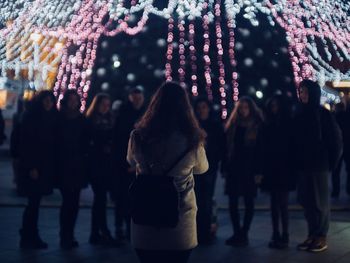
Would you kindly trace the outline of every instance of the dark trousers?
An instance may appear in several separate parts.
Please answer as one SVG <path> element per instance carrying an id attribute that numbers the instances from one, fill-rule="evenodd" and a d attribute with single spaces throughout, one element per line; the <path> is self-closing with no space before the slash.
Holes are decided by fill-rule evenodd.
<path id="1" fill-rule="evenodd" d="M 92 235 L 96 235 L 101 233 L 105 234 L 109 234 L 110 232 L 107 225 L 107 194 L 108 190 L 106 185 L 100 184 L 92 184 L 92 188 L 94 193 L 93 205 L 92 208 L 92 220 L 91 233 Z"/>
<path id="2" fill-rule="evenodd" d="M 21 233 L 22 233 L 22 237 L 33 237 L 33 238 L 38 235 L 38 224 L 39 212 L 40 204 L 42 197 L 42 195 L 37 193 L 30 193 L 27 198 L 28 198 L 28 202 L 23 214 L 22 224 L 22 228 Z"/>
<path id="3" fill-rule="evenodd" d="M 337 197 L 339 196 L 340 192 L 340 187 L 341 181 L 340 179 L 342 167 L 343 161 L 343 157 L 342 157 L 339 162 L 335 170 L 333 171 L 332 176 L 332 196 Z"/>
<path id="4" fill-rule="evenodd" d="M 136 175 L 125 172 L 123 174 L 119 174 L 116 182 L 113 188 L 112 194 L 113 200 L 115 204 L 115 222 L 116 234 L 120 236 L 124 234 L 124 224 L 126 228 L 126 235 L 130 237 L 130 227 L 131 221 L 130 210 L 130 206 L 129 189 L 130 185 L 134 179 Z"/>
<path id="5" fill-rule="evenodd" d="M 288 216 L 288 202 L 289 192 L 287 191 L 272 191 L 270 192 L 271 204 L 271 214 L 273 230 L 273 233 L 276 234 L 280 233 L 280 223 L 281 221 L 282 229 L 282 233 L 284 234 L 288 234 L 288 230 L 289 226 L 288 225 L 289 221 Z"/>
<path id="6" fill-rule="evenodd" d="M 344 156 L 344 160 L 347 176 L 346 187 L 346 191 L 349 196 L 350 194 L 350 156 L 347 155 L 349 154 L 345 155 Z"/>
<path id="7" fill-rule="evenodd" d="M 169 251 L 162 250 L 156 251 L 158 250 L 144 250 L 136 249 L 136 252 L 139 259 L 140 263 L 184 263 L 188 262 L 192 250 L 174 251 L 169 250 Z"/>
<path id="8" fill-rule="evenodd" d="M 304 172 L 300 173 L 298 183 L 298 198 L 300 203 L 303 207 L 305 216 L 308 226 L 308 233 L 309 237 L 326 237 L 329 229 L 330 213 L 329 195 L 328 182 L 329 172 Z"/>
<path id="9" fill-rule="evenodd" d="M 74 238 L 74 230 L 78 214 L 79 208 L 80 193 L 80 189 L 60 189 L 60 190 L 62 197 L 62 204 L 60 210 L 60 236 L 61 240 L 73 240 Z"/>
<path id="10" fill-rule="evenodd" d="M 213 202 L 214 189 L 215 185 L 216 177 L 216 170 L 214 171 L 209 170 L 208 172 L 202 175 L 195 175 L 194 180 L 195 178 L 195 186 L 194 188 L 196 196 L 196 200 L 198 209 L 197 216 L 197 229 L 198 237 L 199 241 L 209 239 L 210 237 L 211 224 L 212 220 Z"/>
<path id="11" fill-rule="evenodd" d="M 252 196 L 243 196 L 245 208 L 244 220 L 243 221 L 243 226 L 241 227 L 240 217 L 239 206 L 239 196 L 235 195 L 231 195 L 230 197 L 229 195 L 229 209 L 231 221 L 234 232 L 237 236 L 237 234 L 241 233 L 239 232 L 248 233 L 251 224 L 253 219 L 254 213 L 254 197 Z"/>
<path id="12" fill-rule="evenodd" d="M 350 156 L 344 155 L 339 162 L 338 165 L 332 174 L 332 196 L 337 197 L 338 197 L 340 193 L 341 181 L 341 173 L 343 162 L 344 161 L 347 176 L 346 180 L 346 184 L 345 189 L 347 194 L 350 195 Z"/>

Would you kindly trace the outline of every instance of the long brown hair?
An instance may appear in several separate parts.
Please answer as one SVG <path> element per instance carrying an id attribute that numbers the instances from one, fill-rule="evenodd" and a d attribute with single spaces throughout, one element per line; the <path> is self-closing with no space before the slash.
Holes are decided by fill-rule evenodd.
<path id="1" fill-rule="evenodd" d="M 101 102 L 105 99 L 112 101 L 109 95 L 105 93 L 98 93 L 94 98 L 91 104 L 86 112 L 86 117 L 90 118 L 96 115 L 98 108 Z"/>
<path id="2" fill-rule="evenodd" d="M 241 103 L 245 102 L 246 103 L 247 103 L 249 108 L 250 114 L 249 119 L 254 121 L 260 124 L 263 120 L 263 116 L 262 112 L 258 107 L 254 101 L 254 100 L 249 97 L 244 96 L 246 97 L 241 97 L 237 103 L 236 104 L 228 120 L 225 125 L 225 130 L 227 131 L 231 126 L 232 125 L 244 121 L 239 111 Z"/>
<path id="3" fill-rule="evenodd" d="M 191 147 L 195 147 L 204 142 L 205 138 L 205 132 L 201 129 L 195 116 L 191 105 L 189 99 L 187 91 L 182 86 L 175 82 L 166 82 L 155 93 L 145 113 L 139 122 L 135 126 L 143 140 L 150 142 L 151 141 L 166 137 L 174 131 L 178 131 L 182 133 L 186 136 Z"/>

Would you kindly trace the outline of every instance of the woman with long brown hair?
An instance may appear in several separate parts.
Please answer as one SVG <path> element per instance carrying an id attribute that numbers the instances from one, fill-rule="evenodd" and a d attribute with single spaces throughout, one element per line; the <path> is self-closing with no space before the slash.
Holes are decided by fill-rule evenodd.
<path id="1" fill-rule="evenodd" d="M 225 166 L 226 186 L 226 192 L 229 197 L 229 205 L 230 215 L 234 232 L 234 235 L 226 241 L 226 245 L 237 246 L 245 246 L 249 244 L 248 233 L 253 218 L 254 210 L 254 199 L 257 193 L 257 186 L 255 182 L 255 159 L 256 143 L 261 124 L 263 119 L 261 112 L 253 100 L 248 97 L 242 97 L 236 105 L 226 125 L 227 143 L 227 158 Z M 244 197 L 245 211 L 243 227 L 241 225 L 238 206 L 240 197 Z"/>
<path id="2" fill-rule="evenodd" d="M 207 171 L 208 164 L 204 148 L 205 133 L 200 127 L 194 115 L 186 90 L 178 84 L 173 82 L 167 82 L 161 86 L 155 94 L 146 112 L 130 136 L 129 146 L 127 158 L 130 164 L 136 168 L 137 178 L 144 174 L 149 174 L 153 177 L 158 175 L 170 177 L 179 197 L 178 214 L 178 220 L 174 227 L 158 226 L 153 226 L 135 222 L 136 218 L 132 216 L 131 239 L 141 262 L 172 262 L 176 263 L 187 262 L 192 249 L 197 246 L 196 221 L 197 208 L 195 199 L 193 174 L 201 174 Z"/>

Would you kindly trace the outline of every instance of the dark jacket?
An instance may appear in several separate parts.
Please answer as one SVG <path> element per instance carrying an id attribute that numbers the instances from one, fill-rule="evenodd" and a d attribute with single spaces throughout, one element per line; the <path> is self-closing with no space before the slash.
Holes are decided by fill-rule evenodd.
<path id="1" fill-rule="evenodd" d="M 209 170 L 215 172 L 217 171 L 220 162 L 224 160 L 226 151 L 226 139 L 224 131 L 223 126 L 220 122 L 213 119 L 214 118 L 210 118 L 205 121 L 200 121 L 200 125 L 205 131 L 207 135 L 205 148 L 207 157 L 209 164 Z"/>
<path id="2" fill-rule="evenodd" d="M 20 176 L 18 179 L 18 187 L 20 194 L 27 195 L 33 192 L 40 193 L 44 195 L 51 194 L 53 189 L 56 158 L 56 150 L 57 114 L 55 111 L 47 112 L 42 112 L 31 110 L 24 114 L 21 122 L 19 155 L 20 161 Z M 32 169 L 37 169 L 40 177 L 36 180 L 34 180 L 28 175 Z"/>
<path id="3" fill-rule="evenodd" d="M 5 131 L 5 121 L 4 121 L 1 109 L 0 110 L 0 144 L 1 146 L 4 142 L 6 138 Z"/>
<path id="4" fill-rule="evenodd" d="M 225 161 L 226 171 L 226 192 L 228 195 L 243 196 L 256 196 L 257 192 L 257 186 L 255 182 L 256 161 L 257 141 L 257 137 L 260 131 L 261 125 L 260 123 L 254 123 L 251 125 L 239 125 L 241 124 L 233 125 L 227 132 L 228 144 L 227 153 L 227 160 Z"/>
<path id="5" fill-rule="evenodd" d="M 81 114 L 73 118 L 68 118 L 64 113 L 60 112 L 58 121 L 57 142 L 57 173 L 55 182 L 57 187 L 63 189 L 81 189 L 87 186 L 87 171 L 86 167 L 87 163 L 88 137 L 87 122 L 84 116 Z"/>
<path id="6" fill-rule="evenodd" d="M 347 107 L 349 108 L 345 111 L 342 111 L 336 114 L 336 119 L 339 126 L 342 132 L 343 142 L 344 158 L 346 158 L 350 159 L 350 107 Z"/>
<path id="7" fill-rule="evenodd" d="M 293 149 L 294 162 L 296 167 L 296 171 L 301 172 L 328 172 L 334 170 L 340 158 L 342 151 L 342 138 L 340 129 L 333 115 L 327 110 L 320 106 L 320 90 L 315 88 L 309 88 L 309 103 L 305 105 L 300 105 L 294 121 L 293 138 Z"/>
<path id="8" fill-rule="evenodd" d="M 92 184 L 101 184 L 107 186 L 110 184 L 113 173 L 113 169 L 112 165 L 114 152 L 112 152 L 113 134 L 113 122 L 112 117 L 108 113 L 105 117 L 99 114 L 95 114 L 94 116 L 87 118 L 89 147 L 88 148 L 88 175 L 89 179 Z"/>
<path id="9" fill-rule="evenodd" d="M 122 105 L 119 110 L 117 114 L 115 119 L 114 136 L 114 150 L 116 159 L 116 163 L 118 172 L 126 170 L 129 166 L 126 160 L 127 151 L 128 147 L 128 143 L 131 131 L 133 130 L 135 125 L 137 121 L 141 118 L 145 111 L 145 106 L 138 110 L 135 109 L 130 102 L 126 102 L 128 103 Z"/>
<path id="10" fill-rule="evenodd" d="M 290 191 L 295 189 L 296 185 L 296 181 L 294 173 L 292 171 L 292 144 L 292 119 L 287 115 L 268 118 L 262 127 L 258 140 L 258 161 L 259 165 L 257 173 L 263 175 L 263 179 L 261 185 L 262 190 L 269 191 Z"/>

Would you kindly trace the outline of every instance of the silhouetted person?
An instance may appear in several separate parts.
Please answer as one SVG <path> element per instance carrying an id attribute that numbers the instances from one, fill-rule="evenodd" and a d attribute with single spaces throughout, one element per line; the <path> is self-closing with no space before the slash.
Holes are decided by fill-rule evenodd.
<path id="1" fill-rule="evenodd" d="M 81 189 L 87 187 L 87 172 L 86 168 L 87 162 L 88 138 L 87 122 L 80 110 L 81 104 L 79 95 L 76 91 L 71 89 L 66 91 L 62 100 L 60 109 L 58 122 L 57 143 L 58 147 L 56 185 L 60 191 L 62 196 L 62 203 L 60 211 L 60 244 L 62 248 L 67 249 L 75 248 L 79 245 L 74 236 L 74 229 L 78 214 Z"/>
<path id="2" fill-rule="evenodd" d="M 336 166 L 342 151 L 342 140 L 340 130 L 335 120 L 330 112 L 320 106 L 321 87 L 315 82 L 310 80 L 303 80 L 300 85 L 300 97 L 301 105 L 299 113 L 295 117 L 293 136 L 294 137 L 293 144 L 295 151 L 293 155 L 295 158 L 294 162 L 298 176 L 297 190 L 299 202 L 303 206 L 308 226 L 308 237 L 304 242 L 298 245 L 298 250 L 305 250 L 313 252 L 320 252 L 327 249 L 327 235 L 329 227 L 330 214 L 329 195 L 329 177 L 330 173 Z"/>
<path id="3" fill-rule="evenodd" d="M 346 154 L 347 150 L 347 146 L 346 144 L 349 139 L 349 135 L 346 133 L 350 132 L 350 116 L 346 111 L 346 105 L 343 103 L 339 103 L 335 105 L 335 117 L 338 124 L 342 132 L 344 152 Z M 343 154 L 340 159 L 338 164 L 335 169 L 332 173 L 332 192 L 331 196 L 334 198 L 338 198 L 340 194 L 341 180 L 340 178 L 341 174 L 342 167 L 344 159 L 344 158 Z M 350 194 L 350 190 L 348 191 L 347 189 L 350 189 L 350 183 L 349 175 L 350 173 L 348 172 L 350 163 L 346 165 L 347 173 L 348 177 L 345 185 L 346 185 L 346 190 L 348 194 Z"/>
<path id="4" fill-rule="evenodd" d="M 256 162 L 257 138 L 263 121 L 262 114 L 252 99 L 248 97 L 242 97 L 236 105 L 226 125 L 227 141 L 227 158 L 225 166 L 226 192 L 229 198 L 229 209 L 234 233 L 232 237 L 225 241 L 227 245 L 238 246 L 247 246 L 249 242 L 248 234 L 254 213 L 254 200 L 257 194 L 257 186 L 255 178 Z M 241 225 L 239 209 L 239 198 L 243 196 L 245 207 L 245 213 L 242 227 Z"/>
<path id="5" fill-rule="evenodd" d="M 20 243 L 20 248 L 44 249 L 49 246 L 41 238 L 38 231 L 38 226 L 39 208 L 42 197 L 52 193 L 56 158 L 56 144 L 57 118 L 56 101 L 52 91 L 44 90 L 35 95 L 32 106 L 25 114 L 22 120 L 20 134 L 20 176 L 17 181 L 19 193 L 27 196 L 28 202 L 23 215 L 22 227 L 20 231 L 21 238 Z"/>
<path id="6" fill-rule="evenodd" d="M 131 131 L 134 129 L 135 124 L 141 117 L 145 111 L 145 102 L 143 91 L 143 89 L 139 87 L 134 87 L 129 90 L 128 99 L 126 103 L 121 105 L 117 113 L 115 121 L 114 142 L 114 148 L 113 152 L 116 157 L 116 171 L 114 177 L 114 183 L 112 195 L 115 203 L 115 216 L 116 238 L 121 240 L 130 237 L 130 226 L 129 203 L 129 198 L 128 191 L 131 183 L 135 176 L 135 169 L 128 164 L 125 157 L 127 153 L 128 142 Z M 123 228 L 125 224 L 126 229 Z"/>
<path id="7" fill-rule="evenodd" d="M 20 138 L 21 134 L 20 129 L 22 121 L 23 115 L 25 115 L 31 104 L 31 101 L 25 100 L 19 100 L 17 106 L 17 110 L 15 114 L 13 116 L 12 128 L 10 138 L 10 150 L 12 161 L 12 167 L 14 176 L 13 181 L 16 185 L 17 194 L 18 193 L 18 189 L 17 185 L 18 179 L 20 176 Z"/>
<path id="8" fill-rule="evenodd" d="M 158 263 L 162 262 L 177 263 L 183 263 L 187 262 L 192 249 L 197 246 L 196 219 L 197 206 L 194 190 L 194 181 L 193 174 L 202 174 L 208 170 L 208 164 L 204 148 L 205 133 L 200 128 L 192 110 L 186 90 L 176 83 L 169 82 L 162 85 L 155 94 L 144 116 L 136 126 L 136 130 L 131 133 L 127 158 L 132 167 L 136 168 L 137 177 L 147 173 L 151 176 L 167 176 L 172 177 L 179 196 L 178 219 L 177 225 L 173 228 L 163 227 L 154 227 L 135 223 L 132 219 L 131 239 L 141 263 L 147 263 L 151 262 Z"/>
<path id="9" fill-rule="evenodd" d="M 86 114 L 89 127 L 89 139 L 88 162 L 89 180 L 91 184 L 94 195 L 92 211 L 92 218 L 91 233 L 89 242 L 94 245 L 114 245 L 115 241 L 112 237 L 109 229 L 107 223 L 106 207 L 107 203 L 107 193 L 112 190 L 113 162 L 113 158 L 114 152 L 112 152 L 113 134 L 113 118 L 111 112 L 111 98 L 106 94 L 101 93 L 96 95 Z"/>
<path id="10" fill-rule="evenodd" d="M 213 213 L 213 202 L 216 179 L 219 166 L 221 162 L 225 157 L 226 139 L 222 123 L 214 118 L 211 103 L 206 99 L 198 99 L 195 103 L 194 109 L 200 125 L 205 131 L 207 135 L 205 148 L 209 164 L 209 169 L 204 175 L 195 175 L 195 190 L 198 208 L 197 219 L 197 224 L 198 240 L 199 244 L 210 244 L 213 240 L 215 234 L 211 232 L 211 228 Z"/>
<path id="11" fill-rule="evenodd" d="M 5 122 L 2 114 L 2 110 L 0 108 L 0 147 L 3 144 L 6 138 L 5 131 Z"/>
<path id="12" fill-rule="evenodd" d="M 266 107 L 265 121 L 258 138 L 259 166 L 259 173 L 263 176 L 261 184 L 262 191 L 267 191 L 270 195 L 271 215 L 273 231 L 271 241 L 268 247 L 280 249 L 286 248 L 289 242 L 288 205 L 288 201 L 289 191 L 295 190 L 295 177 L 292 171 L 291 155 L 292 129 L 292 121 L 287 101 L 281 96 L 275 96 L 268 100 Z"/>

